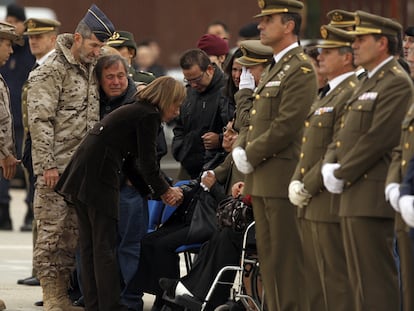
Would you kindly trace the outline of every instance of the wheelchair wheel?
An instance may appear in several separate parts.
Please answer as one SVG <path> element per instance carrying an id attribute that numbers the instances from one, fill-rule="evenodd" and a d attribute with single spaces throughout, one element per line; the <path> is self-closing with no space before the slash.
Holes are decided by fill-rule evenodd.
<path id="1" fill-rule="evenodd" d="M 260 306 L 262 305 L 264 306 L 264 299 L 263 287 L 260 272 L 259 266 L 258 265 L 254 265 L 251 271 L 251 279 L 250 277 L 251 285 L 252 297 L 255 302 Z M 263 310 L 264 311 L 267 309 L 264 307 Z"/>

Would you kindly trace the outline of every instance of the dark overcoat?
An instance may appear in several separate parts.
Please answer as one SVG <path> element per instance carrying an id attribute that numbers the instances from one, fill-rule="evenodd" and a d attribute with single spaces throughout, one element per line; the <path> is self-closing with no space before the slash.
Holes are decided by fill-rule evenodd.
<path id="1" fill-rule="evenodd" d="M 161 174 L 156 155 L 156 139 L 161 122 L 160 112 L 156 106 L 149 102 L 138 102 L 118 108 L 96 124 L 84 139 L 60 178 L 55 189 L 69 201 L 73 203 L 80 203 L 100 209 L 104 213 L 113 218 L 118 218 L 119 192 L 121 171 L 122 169 L 134 186 L 144 195 L 150 194 L 158 196 L 166 192 L 169 186 Z"/>

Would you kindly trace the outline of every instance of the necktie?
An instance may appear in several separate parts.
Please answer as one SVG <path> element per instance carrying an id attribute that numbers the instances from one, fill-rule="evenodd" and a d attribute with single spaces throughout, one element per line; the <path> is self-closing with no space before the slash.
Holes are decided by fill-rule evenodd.
<path id="1" fill-rule="evenodd" d="M 330 87 L 329 83 L 325 85 L 320 92 L 319 97 L 322 98 L 329 92 L 330 88 Z"/>

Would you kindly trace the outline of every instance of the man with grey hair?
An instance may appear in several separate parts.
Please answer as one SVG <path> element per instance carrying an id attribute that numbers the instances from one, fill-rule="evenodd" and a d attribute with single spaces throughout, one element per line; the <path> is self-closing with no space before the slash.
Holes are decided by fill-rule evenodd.
<path id="1" fill-rule="evenodd" d="M 32 136 L 32 152 L 34 172 L 37 178 L 34 202 L 34 216 L 37 222 L 38 235 L 34 252 L 34 263 L 42 288 L 45 311 L 75 311 L 80 307 L 73 307 L 67 293 L 70 275 L 75 265 L 75 254 L 78 238 L 78 227 L 75 209 L 69 207 L 65 201 L 53 189 L 65 167 L 86 133 L 99 119 L 99 96 L 96 79 L 93 72 L 96 60 L 104 43 L 114 32 L 114 25 L 97 6 L 92 5 L 84 17 L 79 23 L 74 34 L 62 34 L 57 37 L 56 50 L 43 65 L 31 72 L 28 82 L 27 99 L 30 131 Z M 85 306 L 91 310 L 90 306 Z"/>

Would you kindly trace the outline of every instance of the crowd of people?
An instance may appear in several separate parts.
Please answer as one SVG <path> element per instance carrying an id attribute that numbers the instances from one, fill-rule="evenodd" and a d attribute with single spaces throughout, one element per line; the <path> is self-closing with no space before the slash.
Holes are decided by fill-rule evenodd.
<path id="1" fill-rule="evenodd" d="M 210 23 L 193 48 L 183 52 L 179 60 L 184 82 L 165 75 L 165 70 L 156 62 L 158 45 L 152 39 L 136 44 L 132 30 L 119 30 L 95 4 L 90 7 L 72 34 L 59 34 L 60 21 L 25 17 L 24 9 L 15 5 L 8 6 L 7 21 L 0 23 L 1 108 L 0 155 L 0 230 L 12 229 L 9 212 L 9 183 L 22 162 L 27 178 L 27 213 L 22 230 L 33 230 L 33 274 L 17 283 L 42 286 L 44 311 L 143 310 L 143 294 L 156 295 L 152 310 L 183 310 L 175 304 L 177 296 L 193 297 L 201 306 L 218 270 L 227 265 L 237 265 L 242 251 L 242 233 L 233 227 L 217 228 L 207 235 L 195 235 L 193 228 L 197 199 L 215 209 L 222 199 L 248 197 L 254 213 L 256 245 L 267 311 L 349 311 L 414 311 L 414 105 L 414 26 L 404 29 L 396 20 L 362 11 L 350 12 L 338 9 L 326 13 L 330 23 L 320 26 L 320 39 L 310 46 L 302 47 L 300 41 L 304 3 L 297 0 L 260 0 L 256 21 L 241 28 L 237 48 L 229 48 L 229 31 L 224 23 L 217 21 Z M 154 231 L 148 231 L 148 199 L 157 200 L 175 209 L 171 217 Z M 168 176 L 160 169 L 160 160 L 168 152 L 163 126 L 166 122 L 173 126 L 172 155 L 180 165 L 178 176 Z M 204 244 L 186 276 L 180 275 L 178 246 L 192 243 Z M 220 286 L 207 304 L 207 310 L 213 310 L 230 299 L 230 286 Z M 70 286 L 78 286 L 80 294 L 74 302 L 68 295 Z M 183 186 L 173 186 L 174 178 L 191 181 Z M 230 283 L 234 272 L 225 276 Z M 0 311 L 6 307 L 0 300 Z"/>

